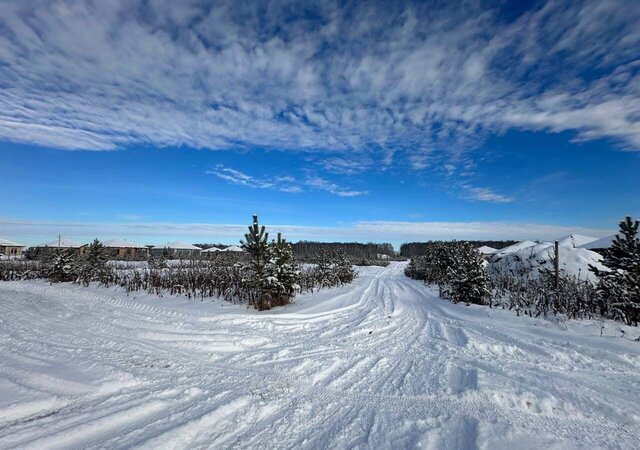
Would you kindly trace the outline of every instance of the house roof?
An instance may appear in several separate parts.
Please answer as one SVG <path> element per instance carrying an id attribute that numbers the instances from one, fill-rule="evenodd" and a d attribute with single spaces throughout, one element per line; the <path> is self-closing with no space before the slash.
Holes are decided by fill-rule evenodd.
<path id="1" fill-rule="evenodd" d="M 52 247 L 59 248 L 57 247 L 64 248 L 79 248 L 84 246 L 87 244 L 82 244 L 69 239 L 63 239 L 57 240 L 33 246 L 36 247 Z"/>
<path id="2" fill-rule="evenodd" d="M 173 242 L 168 242 L 164 245 L 160 245 L 153 248 L 159 249 L 168 248 L 166 249 L 179 250 L 195 250 L 199 251 L 203 250 L 199 247 L 180 241 L 171 241 Z"/>
<path id="3" fill-rule="evenodd" d="M 111 248 L 146 248 L 146 246 L 138 244 L 134 242 L 123 239 L 114 239 L 103 242 L 104 247 Z"/>
<path id="4" fill-rule="evenodd" d="M 220 249 L 215 247 L 212 247 L 204 250 L 202 250 L 202 253 L 209 253 L 218 252 L 222 251 Z"/>
<path id="5" fill-rule="evenodd" d="M 220 251 L 227 252 L 240 252 L 244 251 L 241 247 L 234 245 L 232 245 Z"/>
<path id="6" fill-rule="evenodd" d="M 0 238 L 0 246 L 17 247 L 24 247 L 24 245 L 17 243 L 4 239 Z"/>

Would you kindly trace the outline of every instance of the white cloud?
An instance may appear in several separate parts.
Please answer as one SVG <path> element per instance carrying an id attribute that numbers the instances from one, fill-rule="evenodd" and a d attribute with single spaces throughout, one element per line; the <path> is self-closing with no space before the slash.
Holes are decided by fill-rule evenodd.
<path id="1" fill-rule="evenodd" d="M 463 187 L 466 191 L 466 195 L 468 199 L 485 202 L 500 203 L 509 203 L 513 201 L 512 197 L 501 194 L 495 193 L 492 189 L 484 187 L 475 187 L 464 183 Z"/>
<path id="2" fill-rule="evenodd" d="M 294 180 L 283 179 L 271 181 L 268 181 L 257 179 L 238 170 L 218 165 L 215 169 L 207 171 L 206 173 L 217 177 L 234 184 L 255 188 L 283 190 L 287 192 L 291 192 L 291 189 L 300 189 L 296 186 L 293 186 L 276 184 L 276 181 L 281 181 L 290 182 Z"/>
<path id="3" fill-rule="evenodd" d="M 361 191 L 351 190 L 347 189 L 327 180 L 322 178 L 318 176 L 309 176 L 306 180 L 306 184 L 317 189 L 322 190 L 341 197 L 352 197 L 361 196 L 369 193 L 366 191 Z"/>
<path id="4" fill-rule="evenodd" d="M 387 2 L 344 5 L 330 1 L 316 4 L 282 1 L 248 3 L 226 2 L 115 1 L 27 0 L 0 4 L 0 138 L 68 149 L 110 150 L 137 144 L 223 149 L 257 146 L 290 151 L 323 152 L 336 172 L 350 173 L 396 160 L 422 170 L 433 163 L 442 164 L 480 143 L 486 135 L 511 129 L 573 131 L 579 139 L 613 138 L 630 150 L 640 150 L 640 83 L 638 58 L 640 45 L 640 3 L 621 0 L 549 1 L 509 22 L 494 9 L 481 9 L 472 2 L 464 8 Z M 357 153 L 358 163 L 346 162 Z"/>
<path id="5" fill-rule="evenodd" d="M 432 239 L 535 239 L 550 240 L 572 233 L 577 233 L 598 237 L 610 234 L 615 231 L 575 226 L 569 226 L 515 222 L 434 222 L 422 221 L 418 222 L 396 221 L 363 221 L 341 226 L 304 226 L 280 224 L 266 224 L 270 232 L 281 232 L 291 241 L 303 240 L 344 241 L 386 241 L 397 243 L 408 241 L 422 241 Z M 191 241 L 224 242 L 237 242 L 246 230 L 246 224 L 167 223 L 128 223 L 96 223 L 15 221 L 6 219 L 0 219 L 0 236 L 27 244 L 34 244 L 61 235 L 85 241 L 95 238 L 107 239 L 115 237 L 135 238 L 151 244 L 163 242 L 170 238 L 179 238 Z"/>
<path id="6" fill-rule="evenodd" d="M 258 178 L 244 173 L 238 170 L 218 165 L 214 170 L 210 170 L 205 173 L 218 177 L 233 184 L 254 188 L 278 190 L 283 192 L 294 193 L 303 192 L 302 185 L 313 189 L 320 190 L 342 197 L 353 197 L 367 194 L 367 191 L 359 191 L 351 190 L 329 181 L 318 176 L 309 176 L 303 181 L 299 181 L 294 177 L 289 175 L 285 176 L 276 176 L 268 178 Z"/>

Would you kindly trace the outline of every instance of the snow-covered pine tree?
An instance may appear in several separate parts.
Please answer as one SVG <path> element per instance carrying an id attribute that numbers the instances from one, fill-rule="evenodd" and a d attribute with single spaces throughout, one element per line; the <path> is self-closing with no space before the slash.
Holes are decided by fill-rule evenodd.
<path id="1" fill-rule="evenodd" d="M 335 268 L 336 270 L 336 274 L 339 279 L 341 284 L 347 284 L 352 282 L 355 278 L 357 274 L 353 267 L 352 263 L 348 256 L 343 252 L 337 253 L 337 259 Z"/>
<path id="2" fill-rule="evenodd" d="M 314 271 L 318 288 L 320 289 L 335 286 L 339 284 L 339 281 L 334 270 L 333 269 L 331 259 L 326 251 L 321 250 L 316 258 L 316 266 Z"/>
<path id="3" fill-rule="evenodd" d="M 88 285 L 90 281 L 100 280 L 107 271 L 106 262 L 107 264 L 107 257 L 106 250 L 102 243 L 96 238 L 92 243 L 87 246 L 86 251 L 78 260 L 77 269 L 78 276 L 77 281 L 83 283 L 84 285 Z"/>
<path id="4" fill-rule="evenodd" d="M 471 244 L 465 243 L 460 243 L 455 246 L 452 261 L 450 268 L 449 294 L 454 302 L 461 302 L 479 304 L 483 304 L 490 294 L 489 285 L 489 279 L 484 266 L 482 256 L 475 250 Z"/>
<path id="5" fill-rule="evenodd" d="M 613 241 L 611 247 L 603 251 L 602 263 L 607 269 L 601 270 L 593 266 L 588 267 L 598 278 L 597 292 L 603 300 L 603 304 L 607 309 L 604 314 L 623 321 L 630 325 L 637 325 L 640 321 L 640 240 L 638 233 L 640 222 L 627 216 L 619 225 L 620 231 Z"/>
<path id="6" fill-rule="evenodd" d="M 299 271 L 297 265 L 294 260 L 292 250 L 290 244 L 278 233 L 276 240 L 272 240 L 268 247 L 268 260 L 265 268 L 266 274 L 267 288 L 270 306 L 281 306 L 290 303 L 296 292 L 301 287 L 298 285 Z"/>
<path id="7" fill-rule="evenodd" d="M 76 263 L 73 256 L 70 252 L 63 250 L 56 250 L 51 259 L 47 272 L 48 277 L 50 282 L 60 282 L 73 281 L 76 277 Z"/>
<path id="8" fill-rule="evenodd" d="M 263 226 L 259 225 L 257 215 L 253 215 L 253 222 L 248 228 L 248 233 L 245 233 L 245 240 L 240 241 L 241 246 L 251 257 L 251 262 L 249 266 L 249 279 L 246 280 L 254 292 L 253 301 L 257 309 L 262 310 L 270 308 L 267 296 L 267 288 L 268 284 L 266 272 L 266 266 L 268 259 L 268 234 Z"/>

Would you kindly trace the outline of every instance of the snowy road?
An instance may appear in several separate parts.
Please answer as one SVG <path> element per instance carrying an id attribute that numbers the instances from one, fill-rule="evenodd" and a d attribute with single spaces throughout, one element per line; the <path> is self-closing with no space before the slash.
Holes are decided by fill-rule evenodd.
<path id="1" fill-rule="evenodd" d="M 29 282 L 0 283 L 0 448 L 117 448 L 135 446 L 150 448 L 447 448 L 640 448 L 640 343 L 617 337 L 601 337 L 585 323 L 566 331 L 547 321 L 516 317 L 513 313 L 452 304 L 436 298 L 431 290 L 403 275 L 404 264 L 396 263 L 386 268 L 366 267 L 353 285 L 300 298 L 293 306 L 262 314 L 219 302 L 145 296 L 134 298 L 112 290 Z"/>

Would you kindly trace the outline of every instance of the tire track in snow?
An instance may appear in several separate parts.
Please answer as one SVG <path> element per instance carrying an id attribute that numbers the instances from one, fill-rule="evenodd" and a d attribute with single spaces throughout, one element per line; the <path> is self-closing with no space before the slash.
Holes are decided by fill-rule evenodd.
<path id="1" fill-rule="evenodd" d="M 79 439 L 55 442 L 84 447 L 165 447 L 338 448 L 403 448 L 421 445 L 434 448 L 476 448 L 502 435 L 502 447 L 525 436 L 541 438 L 547 446 L 573 444 L 590 447 L 640 447 L 638 419 L 622 413 L 633 410 L 640 390 L 627 374 L 635 367 L 633 356 L 623 358 L 605 350 L 588 349 L 576 342 L 569 347 L 554 339 L 536 338 L 497 322 L 464 315 L 467 308 L 435 298 L 433 291 L 403 275 L 404 264 L 392 264 L 386 268 L 370 268 L 352 285 L 334 290 L 337 308 L 306 313 L 304 306 L 261 313 L 238 310 L 218 314 L 203 307 L 204 317 L 186 309 L 174 311 L 159 298 L 156 306 L 104 290 L 96 292 L 72 286 L 19 283 L 0 284 L 0 358 L 10 362 L 8 371 L 0 372 L 0 386 L 9 386 L 18 399 L 24 399 L 24 413 L 0 424 L 0 448 L 42 442 L 50 434 L 79 431 Z M 71 374 L 68 390 L 56 390 L 45 377 L 55 373 Z M 102 419 L 114 424 L 105 434 L 95 427 Z M 61 404 L 46 403 L 55 397 Z"/>

